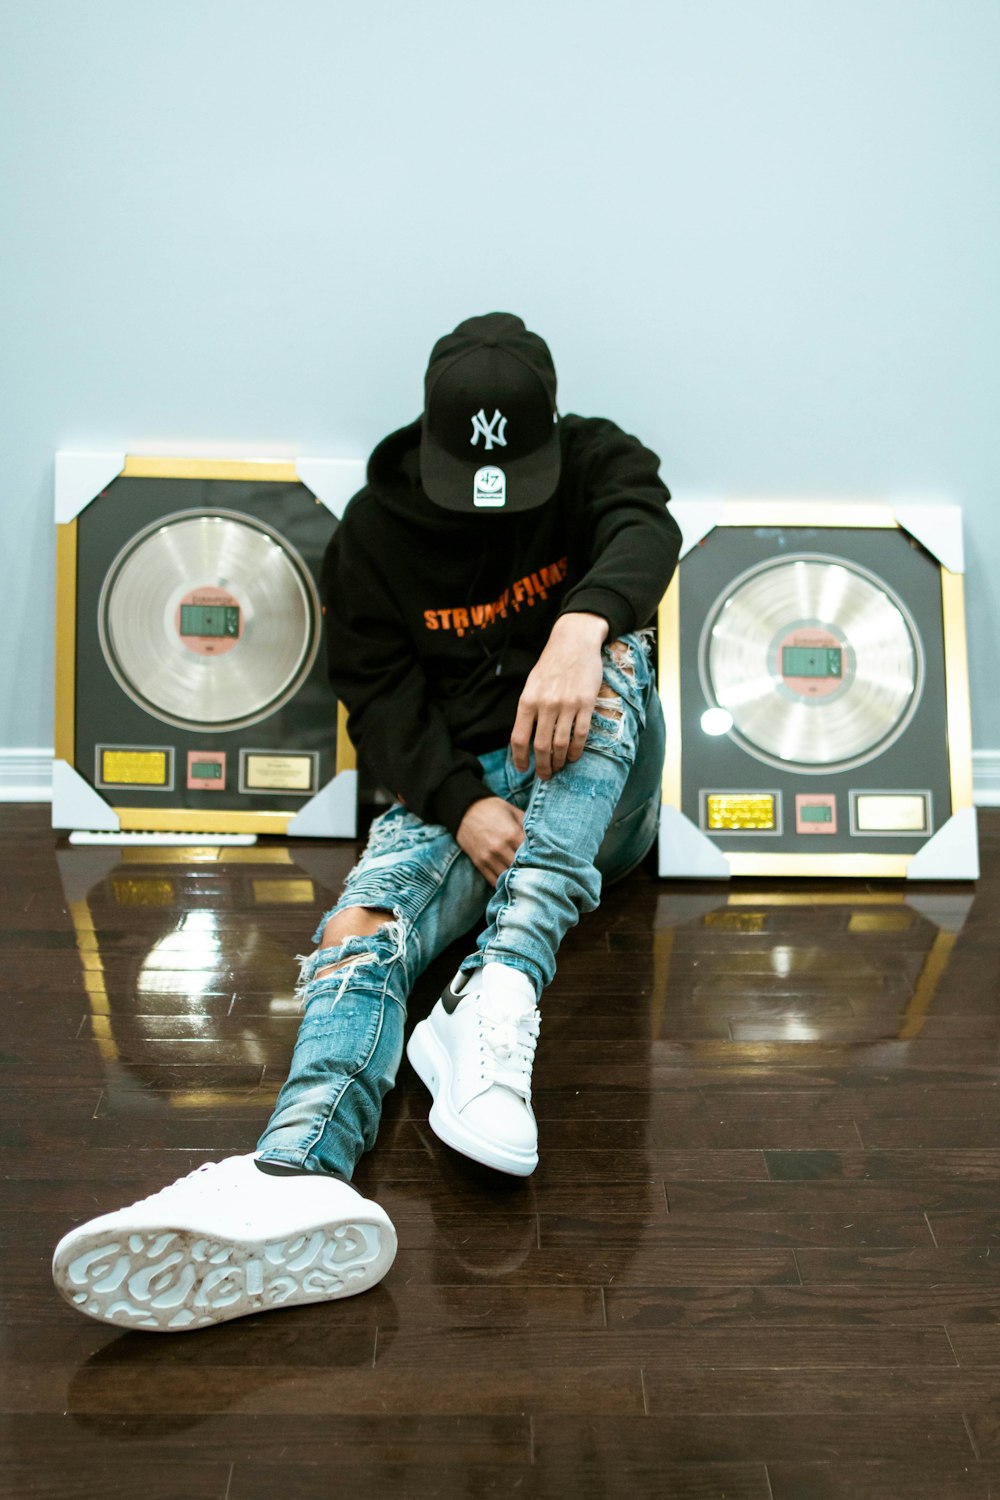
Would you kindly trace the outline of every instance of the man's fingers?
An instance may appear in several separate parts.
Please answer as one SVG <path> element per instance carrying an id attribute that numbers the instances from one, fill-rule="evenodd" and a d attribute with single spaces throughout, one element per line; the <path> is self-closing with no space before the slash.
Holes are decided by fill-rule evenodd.
<path id="1" fill-rule="evenodd" d="M 524 837 L 524 814 L 520 809 L 494 795 L 473 802 L 463 816 L 456 834 L 456 841 L 485 880 L 494 888 L 501 873 L 513 862 Z"/>
<path id="2" fill-rule="evenodd" d="M 567 756 L 569 762 L 576 762 L 583 753 L 588 738 L 593 710 L 592 707 L 578 711 L 575 720 L 572 738 Z"/>
<path id="3" fill-rule="evenodd" d="M 503 868 L 495 853 L 491 852 L 477 854 L 473 861 L 478 871 L 494 889 Z"/>
<path id="4" fill-rule="evenodd" d="M 498 878 L 513 862 L 523 839 L 523 835 L 519 829 L 516 833 L 512 834 L 502 847 L 496 851 L 493 861 L 493 872 Z"/>
<path id="5" fill-rule="evenodd" d="M 477 867 L 494 889 L 500 877 L 512 863 L 523 840 L 524 813 L 519 809 L 507 803 L 505 810 L 509 820 L 508 825 L 496 838 L 492 846 L 483 856 Z"/>
<path id="6" fill-rule="evenodd" d="M 562 712 L 556 722 L 552 744 L 552 763 L 553 773 L 560 770 L 564 767 L 573 740 L 574 716 L 572 710 Z"/>
<path id="7" fill-rule="evenodd" d="M 517 851 L 517 846 L 511 846 L 510 850 L 502 854 L 494 854 L 477 866 L 482 874 L 494 889 L 505 870 L 512 864 Z"/>
<path id="8" fill-rule="evenodd" d="M 522 772 L 528 769 L 532 736 L 535 724 L 535 710 L 522 699 L 519 703 L 511 738 L 511 745 L 515 767 Z"/>
<path id="9" fill-rule="evenodd" d="M 552 709 L 543 708 L 539 710 L 534 737 L 535 773 L 542 779 L 549 779 L 553 773 L 552 750 L 557 719 Z"/>

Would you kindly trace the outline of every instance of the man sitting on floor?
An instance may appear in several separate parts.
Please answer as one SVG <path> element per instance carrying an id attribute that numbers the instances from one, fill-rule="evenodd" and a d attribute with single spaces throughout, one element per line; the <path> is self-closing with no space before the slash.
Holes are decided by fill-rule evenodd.
<path id="1" fill-rule="evenodd" d="M 302 964 L 303 1015 L 288 1077 L 255 1152 L 207 1164 L 151 1197 L 73 1229 L 55 1249 L 54 1277 L 61 1294 L 84 1314 L 125 1327 L 178 1332 L 273 1308 L 349 1296 L 381 1281 L 395 1256 L 396 1235 L 386 1212 L 349 1185 L 357 1160 L 375 1144 L 382 1106 L 402 1059 L 407 998 L 418 975 L 452 942 L 483 921 L 475 948 L 406 1047 L 410 1061 L 432 1096 L 429 1125 L 446 1145 L 500 1172 L 527 1176 L 539 1160 L 530 1080 L 540 1022 L 539 997 L 554 976 L 559 943 L 581 914 L 596 909 L 603 881 L 620 879 L 642 861 L 656 837 L 664 745 L 662 713 L 643 634 L 676 566 L 680 539 L 655 455 L 608 420 L 557 414 L 555 372 L 547 345 L 512 314 L 493 313 L 467 320 L 436 344 L 427 369 L 423 418 L 384 439 L 370 459 L 367 485 L 350 503 L 325 558 L 323 583 L 330 679 L 349 712 L 349 729 L 362 760 L 399 800 L 372 823 L 365 851 L 313 938 L 320 945 Z"/>

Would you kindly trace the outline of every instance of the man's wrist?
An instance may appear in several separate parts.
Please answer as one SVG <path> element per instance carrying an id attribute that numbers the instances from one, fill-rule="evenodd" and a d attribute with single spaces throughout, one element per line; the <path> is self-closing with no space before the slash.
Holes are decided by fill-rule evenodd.
<path id="1" fill-rule="evenodd" d="M 605 617 L 592 612 L 578 611 L 567 611 L 558 617 L 553 627 L 553 634 L 558 630 L 570 631 L 585 638 L 593 638 L 598 645 L 603 645 L 609 634 L 609 623 Z"/>

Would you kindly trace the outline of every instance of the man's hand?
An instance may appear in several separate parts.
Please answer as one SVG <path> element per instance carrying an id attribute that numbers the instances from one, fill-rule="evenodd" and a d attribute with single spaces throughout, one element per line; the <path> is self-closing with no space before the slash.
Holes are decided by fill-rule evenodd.
<path id="1" fill-rule="evenodd" d="M 582 754 L 590 729 L 591 718 L 603 679 L 601 648 L 608 634 L 608 622 L 601 616 L 585 613 L 569 613 L 559 617 L 521 695 L 511 739 L 514 764 L 522 772 L 527 770 L 533 740 L 537 776 L 544 780 Z"/>
<path id="2" fill-rule="evenodd" d="M 524 814 L 521 810 L 498 797 L 486 797 L 473 802 L 464 814 L 456 835 L 457 842 L 491 886 L 495 887 L 500 875 L 510 866 L 523 839 Z"/>

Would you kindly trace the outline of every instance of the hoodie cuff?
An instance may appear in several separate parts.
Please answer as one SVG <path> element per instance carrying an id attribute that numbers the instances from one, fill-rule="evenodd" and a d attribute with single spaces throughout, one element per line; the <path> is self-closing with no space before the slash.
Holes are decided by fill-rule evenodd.
<path id="1" fill-rule="evenodd" d="M 436 789 L 429 802 L 429 820 L 442 824 L 455 836 L 466 811 L 473 802 L 491 795 L 482 778 L 473 771 L 463 768 L 452 774 Z"/>
<path id="2" fill-rule="evenodd" d="M 583 612 L 596 614 L 606 619 L 609 626 L 608 641 L 615 640 L 636 628 L 635 612 L 621 594 L 609 589 L 583 586 L 570 592 L 559 614 Z"/>

